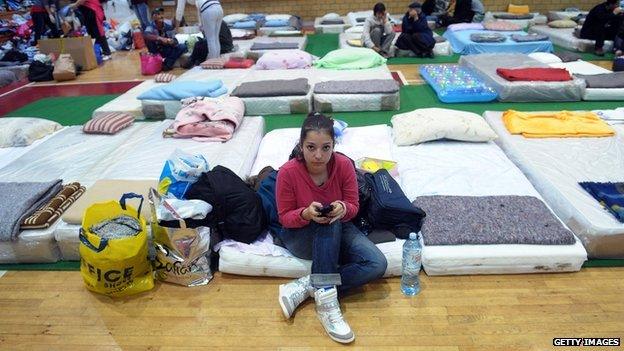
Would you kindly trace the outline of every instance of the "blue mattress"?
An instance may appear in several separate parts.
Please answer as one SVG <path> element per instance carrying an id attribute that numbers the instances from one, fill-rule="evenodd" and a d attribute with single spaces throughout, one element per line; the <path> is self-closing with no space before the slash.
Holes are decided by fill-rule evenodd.
<path id="1" fill-rule="evenodd" d="M 512 40 L 510 35 L 517 34 L 523 35 L 528 33 L 521 31 L 504 31 L 498 32 L 508 37 L 505 42 L 495 43 L 479 43 L 469 40 L 472 33 L 484 32 L 484 30 L 447 31 L 443 35 L 450 43 L 454 52 L 464 55 L 487 53 L 517 53 L 528 54 L 536 52 L 553 52 L 553 45 L 551 41 L 526 42 L 520 43 Z"/>

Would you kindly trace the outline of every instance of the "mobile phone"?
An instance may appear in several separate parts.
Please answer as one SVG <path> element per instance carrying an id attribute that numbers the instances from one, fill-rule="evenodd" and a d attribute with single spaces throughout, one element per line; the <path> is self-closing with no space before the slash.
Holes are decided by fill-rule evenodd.
<path id="1" fill-rule="evenodd" d="M 333 211 L 334 207 L 334 206 L 330 204 L 331 205 L 326 205 L 320 208 L 317 208 L 317 210 L 320 214 L 321 217 L 327 217 L 328 214 Z"/>

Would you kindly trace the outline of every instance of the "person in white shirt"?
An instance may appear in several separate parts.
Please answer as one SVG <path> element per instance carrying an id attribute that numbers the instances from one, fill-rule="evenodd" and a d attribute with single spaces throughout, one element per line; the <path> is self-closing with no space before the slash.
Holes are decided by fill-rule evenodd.
<path id="1" fill-rule="evenodd" d="M 385 5 L 382 3 L 377 3 L 374 7 L 372 16 L 366 19 L 363 26 L 362 40 L 364 47 L 370 48 L 377 52 L 384 57 L 388 57 L 391 46 L 395 37 L 395 33 L 393 31 L 393 27 L 387 17 Z"/>
<path id="2" fill-rule="evenodd" d="M 208 47 L 208 59 L 220 57 L 221 49 L 219 40 L 219 36 L 223 14 L 223 10 L 219 0 L 178 0 L 176 11 L 175 24 L 180 24 L 182 20 L 186 3 L 193 4 L 197 7 L 198 17 L 205 40 L 206 39 Z"/>

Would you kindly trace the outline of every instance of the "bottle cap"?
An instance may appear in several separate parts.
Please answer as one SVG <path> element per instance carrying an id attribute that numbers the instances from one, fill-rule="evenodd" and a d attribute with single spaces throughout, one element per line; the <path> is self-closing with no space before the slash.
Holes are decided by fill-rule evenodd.
<path id="1" fill-rule="evenodd" d="M 409 239 L 412 240 L 416 240 L 417 238 L 417 234 L 415 232 L 411 232 L 409 235 Z"/>

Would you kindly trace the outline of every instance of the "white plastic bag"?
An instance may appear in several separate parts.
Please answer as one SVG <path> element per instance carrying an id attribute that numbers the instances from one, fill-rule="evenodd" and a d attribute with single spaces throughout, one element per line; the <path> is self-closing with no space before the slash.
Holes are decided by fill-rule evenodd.
<path id="1" fill-rule="evenodd" d="M 179 199 L 183 199 L 188 188 L 198 180 L 201 174 L 209 171 L 209 166 L 207 160 L 201 155 L 191 155 L 177 149 L 169 157 L 166 161 L 162 172 L 159 181 L 158 191 L 161 195 L 170 194 Z"/>

